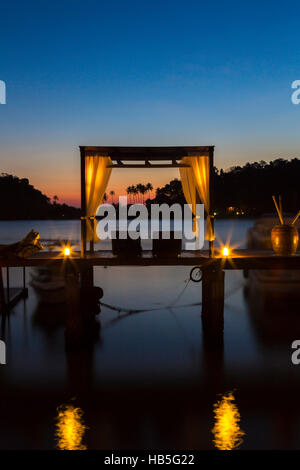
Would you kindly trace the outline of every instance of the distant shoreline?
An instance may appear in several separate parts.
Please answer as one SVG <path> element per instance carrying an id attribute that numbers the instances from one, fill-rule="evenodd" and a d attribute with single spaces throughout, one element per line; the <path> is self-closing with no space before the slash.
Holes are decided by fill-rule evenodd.
<path id="1" fill-rule="evenodd" d="M 16 218 L 4 219 L 0 218 L 0 222 L 9 222 L 22 221 L 26 222 L 31 221 L 79 221 L 80 223 L 81 219 L 79 218 L 26 218 L 28 219 L 20 218 Z M 249 215 L 239 216 L 233 216 L 235 217 L 223 215 L 219 217 L 217 216 L 216 215 L 215 220 L 252 220 L 258 217 L 258 216 Z M 133 220 L 136 218 L 134 217 L 128 217 L 128 220 Z M 101 220 L 101 218 L 96 217 L 96 220 Z M 117 222 L 121 219 L 116 219 Z M 274 214 L 274 218 L 276 216 L 275 212 Z"/>

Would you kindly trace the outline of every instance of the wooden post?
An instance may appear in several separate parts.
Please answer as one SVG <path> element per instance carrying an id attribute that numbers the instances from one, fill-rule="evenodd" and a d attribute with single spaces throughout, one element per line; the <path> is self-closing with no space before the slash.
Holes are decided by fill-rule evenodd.
<path id="1" fill-rule="evenodd" d="M 3 283 L 2 268 L 1 266 L 0 269 L 0 313 L 2 314 L 4 312 L 5 306 L 5 296 Z"/>
<path id="2" fill-rule="evenodd" d="M 99 300 L 103 294 L 102 289 L 93 286 L 93 266 L 81 265 L 80 272 L 69 258 L 65 263 L 66 301 L 66 329 L 65 333 L 66 339 L 66 348 L 76 348 L 82 346 L 89 346 L 96 338 L 99 333 L 99 323 L 96 323 L 95 316 L 99 311 Z"/>
<path id="3" fill-rule="evenodd" d="M 81 271 L 80 269 L 81 285 L 81 287 L 84 291 L 84 289 L 88 289 L 94 286 L 93 267 L 94 266 L 91 266 L 87 267 L 82 267 Z"/>
<path id="4" fill-rule="evenodd" d="M 93 235 L 94 238 L 95 223 L 95 220 L 93 219 L 91 219 L 90 222 Z M 93 238 L 90 242 L 90 252 L 93 253 L 94 253 L 94 240 Z"/>
<path id="5" fill-rule="evenodd" d="M 224 272 L 218 265 L 214 268 L 210 267 L 202 270 L 202 317 L 203 339 L 203 351 L 205 375 L 207 384 L 213 394 L 222 393 L 224 385 L 224 276 Z"/>
<path id="6" fill-rule="evenodd" d="M 86 221 L 86 198 L 85 175 L 85 149 L 84 147 L 80 147 L 81 161 L 81 218 L 81 257 L 85 257 L 86 255 L 86 236 L 87 232 Z"/>
<path id="7" fill-rule="evenodd" d="M 82 266 L 80 270 L 80 289 L 81 295 L 82 311 L 83 321 L 87 324 L 93 321 L 98 310 L 98 303 L 99 299 L 98 292 L 100 289 L 94 286 L 94 270 L 93 266 Z"/>
<path id="8" fill-rule="evenodd" d="M 202 313 L 203 327 L 208 340 L 216 346 L 223 344 L 224 318 L 224 287 L 225 273 L 218 264 L 217 266 L 209 267 L 202 270 Z"/>
<path id="9" fill-rule="evenodd" d="M 209 240 L 209 255 L 210 257 L 214 257 L 214 189 L 213 185 L 214 181 L 214 147 L 210 147 L 209 152 L 209 181 L 210 203 L 210 208 L 211 224 L 212 228 L 213 240 Z"/>
<path id="10" fill-rule="evenodd" d="M 67 259 L 65 265 L 65 280 L 66 302 L 66 329 L 65 333 L 67 346 L 77 346 L 81 342 L 83 334 L 83 322 L 81 310 L 80 299 L 80 291 L 79 276 L 77 271 L 75 267 L 71 262 L 71 260 Z"/>
<path id="11" fill-rule="evenodd" d="M 8 305 L 10 301 L 10 280 L 9 271 L 9 267 L 6 267 L 6 273 L 7 289 L 6 287 L 7 295 L 6 301 L 7 305 Z"/>
<path id="12" fill-rule="evenodd" d="M 23 267 L 23 288 L 24 292 L 26 288 L 26 269 L 24 265 Z"/>

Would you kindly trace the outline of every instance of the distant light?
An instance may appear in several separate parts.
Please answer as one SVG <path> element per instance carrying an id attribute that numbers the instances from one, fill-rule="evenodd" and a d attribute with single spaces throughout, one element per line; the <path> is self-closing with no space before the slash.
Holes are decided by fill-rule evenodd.
<path id="1" fill-rule="evenodd" d="M 223 256 L 228 256 L 229 254 L 229 248 L 228 247 L 224 247 L 222 251 Z"/>
<path id="2" fill-rule="evenodd" d="M 70 254 L 70 248 L 66 247 L 64 249 L 64 254 L 65 256 L 69 256 Z"/>

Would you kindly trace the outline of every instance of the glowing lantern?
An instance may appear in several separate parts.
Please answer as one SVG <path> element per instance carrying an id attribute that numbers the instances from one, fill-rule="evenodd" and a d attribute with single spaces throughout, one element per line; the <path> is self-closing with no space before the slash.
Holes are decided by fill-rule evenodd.
<path id="1" fill-rule="evenodd" d="M 71 250 L 70 252 L 70 248 L 66 247 L 65 246 L 63 253 L 64 251 L 64 255 L 66 256 L 70 256 Z"/>
<path id="2" fill-rule="evenodd" d="M 229 248 L 228 247 L 224 247 L 222 251 L 223 256 L 227 257 L 229 254 Z"/>

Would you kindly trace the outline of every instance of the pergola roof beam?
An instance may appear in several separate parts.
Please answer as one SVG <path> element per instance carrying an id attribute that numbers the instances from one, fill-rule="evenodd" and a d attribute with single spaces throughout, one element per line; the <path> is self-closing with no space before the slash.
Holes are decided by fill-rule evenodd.
<path id="1" fill-rule="evenodd" d="M 173 163 L 150 164 L 149 162 L 145 162 L 144 164 L 118 164 L 120 163 L 108 165 L 107 164 L 107 168 L 157 168 L 188 168 L 191 166 L 187 164 Z"/>
<path id="2" fill-rule="evenodd" d="M 81 146 L 80 148 L 83 153 L 88 156 L 97 156 L 101 155 L 110 157 L 112 161 L 116 162 L 121 161 L 138 161 L 143 162 L 151 160 L 154 161 L 167 161 L 165 160 L 173 161 L 180 160 L 185 156 L 191 156 L 208 155 L 213 152 L 214 146 L 198 146 L 164 147 L 122 147 L 110 146 L 112 147 L 104 146 Z"/>

